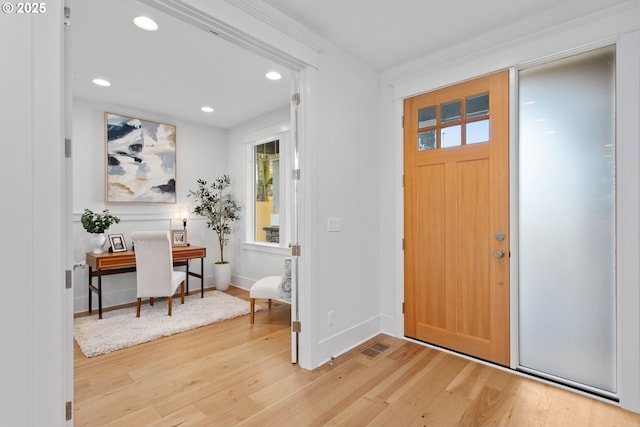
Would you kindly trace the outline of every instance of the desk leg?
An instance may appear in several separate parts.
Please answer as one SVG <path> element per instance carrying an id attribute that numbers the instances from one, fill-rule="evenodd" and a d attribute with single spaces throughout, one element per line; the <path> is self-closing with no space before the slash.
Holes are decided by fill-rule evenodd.
<path id="1" fill-rule="evenodd" d="M 99 315 L 99 319 L 102 319 L 102 271 L 98 269 L 98 298 L 99 312 L 98 310 Z"/>
<path id="2" fill-rule="evenodd" d="M 200 258 L 201 260 L 201 278 L 200 276 L 201 282 L 201 298 L 204 298 L 204 258 Z"/>
<path id="3" fill-rule="evenodd" d="M 189 295 L 189 268 L 190 260 L 186 260 L 186 295 Z"/>
<path id="4" fill-rule="evenodd" d="M 91 287 L 92 281 L 92 268 L 90 265 L 88 269 L 89 274 L 88 281 L 88 312 L 91 313 L 92 311 L 92 291 Z"/>

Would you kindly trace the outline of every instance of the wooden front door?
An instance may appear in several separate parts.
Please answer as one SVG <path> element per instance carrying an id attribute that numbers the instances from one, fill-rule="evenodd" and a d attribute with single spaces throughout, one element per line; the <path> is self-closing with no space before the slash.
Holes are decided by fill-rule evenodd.
<path id="1" fill-rule="evenodd" d="M 405 250 L 405 336 L 504 365 L 509 365 L 509 283 L 508 122 L 508 73 L 506 71 L 404 100 Z"/>

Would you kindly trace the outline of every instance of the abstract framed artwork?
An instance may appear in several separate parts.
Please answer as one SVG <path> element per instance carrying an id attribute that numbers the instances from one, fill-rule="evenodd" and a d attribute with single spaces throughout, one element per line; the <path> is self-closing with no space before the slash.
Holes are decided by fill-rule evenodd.
<path id="1" fill-rule="evenodd" d="M 176 203 L 176 126 L 106 112 L 105 117 L 106 163 L 106 203 Z"/>

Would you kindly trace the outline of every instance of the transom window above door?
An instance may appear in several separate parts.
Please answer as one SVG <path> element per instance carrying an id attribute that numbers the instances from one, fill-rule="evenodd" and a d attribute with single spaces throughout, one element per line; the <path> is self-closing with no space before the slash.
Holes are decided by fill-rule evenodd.
<path id="1" fill-rule="evenodd" d="M 480 143 L 489 142 L 489 94 L 485 93 L 460 99 L 453 100 L 424 108 L 418 110 L 417 130 L 418 134 L 418 151 L 423 151 L 447 148 Z"/>

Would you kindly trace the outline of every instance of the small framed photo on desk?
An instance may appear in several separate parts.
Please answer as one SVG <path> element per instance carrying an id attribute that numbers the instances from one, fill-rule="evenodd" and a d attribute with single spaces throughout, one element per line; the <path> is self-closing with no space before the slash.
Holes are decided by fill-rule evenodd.
<path id="1" fill-rule="evenodd" d="M 187 246 L 187 231 L 185 230 L 172 230 L 171 233 L 171 238 L 172 246 Z"/>
<path id="2" fill-rule="evenodd" d="M 109 234 L 108 237 L 111 246 L 112 252 L 123 252 L 127 251 L 126 244 L 123 234 Z"/>

